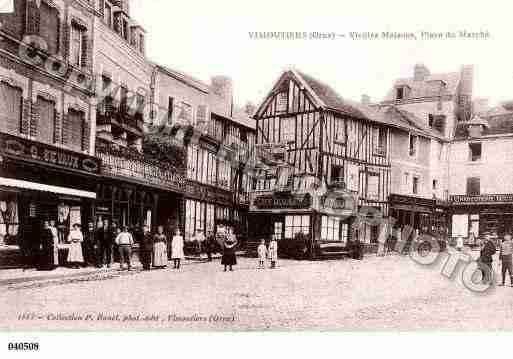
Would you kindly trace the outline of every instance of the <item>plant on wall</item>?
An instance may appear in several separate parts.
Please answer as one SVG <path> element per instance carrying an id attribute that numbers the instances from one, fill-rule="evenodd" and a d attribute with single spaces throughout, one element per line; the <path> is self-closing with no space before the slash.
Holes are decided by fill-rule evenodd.
<path id="1" fill-rule="evenodd" d="M 185 148 L 178 146 L 167 139 L 163 136 L 155 134 L 145 136 L 143 143 L 143 151 L 145 155 L 147 155 L 160 162 L 164 162 L 177 169 L 183 170 L 185 169 L 186 155 Z"/>

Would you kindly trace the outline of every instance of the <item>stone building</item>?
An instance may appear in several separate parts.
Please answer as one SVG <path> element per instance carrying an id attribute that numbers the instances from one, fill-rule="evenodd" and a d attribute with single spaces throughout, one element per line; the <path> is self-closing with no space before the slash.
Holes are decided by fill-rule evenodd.
<path id="1" fill-rule="evenodd" d="M 472 117 L 473 66 L 463 66 L 458 72 L 432 74 L 424 64 L 415 64 L 412 78 L 397 79 L 380 106 L 394 106 L 402 115 L 406 121 L 423 131 L 423 135 L 419 136 L 411 133 L 397 132 L 392 133 L 394 148 L 392 159 L 392 192 L 390 198 L 390 206 L 397 209 L 393 215 L 398 216 L 399 224 L 411 224 L 417 229 L 447 231 L 448 221 L 449 177 L 449 161 L 450 143 L 454 137 L 458 122 L 467 121 Z"/>
<path id="2" fill-rule="evenodd" d="M 509 102 L 492 108 L 487 108 L 482 101 L 476 107 L 475 117 L 469 121 L 462 122 L 458 125 L 455 138 L 450 147 L 450 187 L 452 211 L 452 237 L 461 236 L 467 239 L 472 232 L 476 238 L 488 234 L 493 237 L 502 236 L 513 231 L 513 160 L 511 156 L 513 149 L 513 108 Z"/>
<path id="3" fill-rule="evenodd" d="M 22 252 L 28 256 L 33 255 L 39 246 L 40 234 L 44 220 L 56 221 L 60 242 L 64 242 L 71 225 L 76 223 L 85 224 L 93 219 L 96 194 L 94 184 L 100 169 L 99 161 L 95 156 L 95 136 L 94 129 L 96 118 L 93 81 L 93 41 L 95 8 L 93 2 L 64 0 L 16 0 L 13 14 L 0 14 L 1 27 L 0 56 L 0 169 L 0 242 L 19 244 Z"/>

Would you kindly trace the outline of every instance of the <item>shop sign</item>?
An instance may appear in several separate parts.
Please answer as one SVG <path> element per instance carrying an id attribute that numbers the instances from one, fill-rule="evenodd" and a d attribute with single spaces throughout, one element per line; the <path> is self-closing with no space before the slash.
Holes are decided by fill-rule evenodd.
<path id="1" fill-rule="evenodd" d="M 513 194 L 492 194 L 488 195 L 479 195 L 475 196 L 465 195 L 457 195 L 451 196 L 451 202 L 454 204 L 482 204 L 505 203 L 513 203 Z"/>
<path id="2" fill-rule="evenodd" d="M 186 190 L 186 195 L 193 198 L 203 201 L 219 203 L 230 205 L 233 199 L 232 192 L 219 189 L 211 188 L 191 181 L 187 181 Z"/>
<path id="3" fill-rule="evenodd" d="M 100 167 L 100 160 L 94 157 L 83 154 L 28 140 L 5 134 L 0 134 L 0 153 L 4 155 L 31 161 L 39 162 L 45 164 L 49 164 L 72 170 L 83 171 L 90 173 L 99 173 Z"/>
<path id="4" fill-rule="evenodd" d="M 323 212 L 327 213 L 344 215 L 353 214 L 355 213 L 357 207 L 357 203 L 355 195 L 347 191 L 342 191 L 333 191 L 322 196 L 320 201 Z"/>
<path id="5" fill-rule="evenodd" d="M 300 195 L 295 195 L 292 194 L 288 195 L 266 195 L 260 196 L 255 198 L 254 202 L 254 206 L 260 209 L 307 209 L 311 207 L 312 203 L 311 196 L 310 194 Z"/>
<path id="6" fill-rule="evenodd" d="M 390 195 L 390 201 L 392 205 L 396 204 L 400 204 L 413 205 L 427 207 L 434 207 L 436 202 L 435 201 L 435 200 L 423 198 L 406 196 L 399 195 L 393 194 L 394 195 Z"/>

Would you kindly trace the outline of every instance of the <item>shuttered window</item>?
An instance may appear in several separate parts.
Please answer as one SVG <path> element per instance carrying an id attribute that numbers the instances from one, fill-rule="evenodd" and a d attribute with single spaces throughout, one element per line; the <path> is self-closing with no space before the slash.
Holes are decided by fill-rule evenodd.
<path id="1" fill-rule="evenodd" d="M 57 9 L 48 5 L 45 1 L 41 1 L 40 8 L 40 24 L 39 22 L 40 35 L 46 43 L 48 47 L 48 53 L 54 54 L 58 52 L 59 36 L 59 14 Z"/>
<path id="2" fill-rule="evenodd" d="M 82 144 L 84 129 L 84 114 L 83 112 L 70 109 L 68 113 L 68 118 L 70 129 L 70 140 L 69 146 L 74 149 L 82 152 Z"/>
<path id="3" fill-rule="evenodd" d="M 55 117 L 55 102 L 47 100 L 41 97 L 38 97 L 37 102 L 37 107 L 39 111 L 39 121 L 38 132 L 39 140 L 43 142 L 52 144 L 54 141 Z"/>
<path id="4" fill-rule="evenodd" d="M 0 82 L 0 131 L 9 133 L 18 134 L 20 130 L 22 107 L 22 90 L 16 87 L 13 87 L 4 82 Z"/>
<path id="5" fill-rule="evenodd" d="M 82 39 L 84 35 L 84 30 L 77 24 L 73 23 L 71 27 L 71 42 L 70 46 L 71 60 L 71 64 L 78 67 L 82 67 Z"/>

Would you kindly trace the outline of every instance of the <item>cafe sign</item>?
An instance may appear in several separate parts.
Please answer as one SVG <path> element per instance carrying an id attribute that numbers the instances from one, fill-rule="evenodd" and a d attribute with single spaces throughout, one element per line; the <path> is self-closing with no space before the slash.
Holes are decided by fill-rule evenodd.
<path id="1" fill-rule="evenodd" d="M 462 205 L 485 204 L 513 204 L 513 194 L 490 194 L 488 195 L 457 195 L 451 196 L 451 203 L 454 205 Z"/>
<path id="2" fill-rule="evenodd" d="M 49 145 L 28 140 L 5 134 L 0 134 L 0 153 L 4 156 L 43 164 L 47 164 L 62 168 L 79 171 L 97 174 L 100 170 L 100 160 L 94 157 L 64 149 L 59 148 Z"/>
<path id="3" fill-rule="evenodd" d="M 297 195 L 290 194 L 288 195 L 274 195 L 263 195 L 255 198 L 253 203 L 256 208 L 261 209 L 307 209 L 311 207 L 312 203 L 311 194 Z"/>

